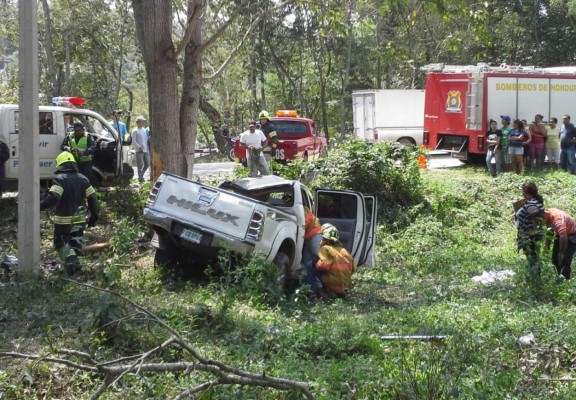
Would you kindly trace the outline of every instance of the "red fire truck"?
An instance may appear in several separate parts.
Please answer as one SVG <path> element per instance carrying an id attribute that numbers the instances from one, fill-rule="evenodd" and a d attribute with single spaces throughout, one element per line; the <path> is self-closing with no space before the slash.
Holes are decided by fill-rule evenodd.
<path id="1" fill-rule="evenodd" d="M 297 159 L 301 159 L 305 160 L 314 159 L 324 156 L 327 152 L 327 139 L 317 132 L 315 122 L 311 119 L 299 117 L 296 110 L 281 110 L 276 112 L 276 116 L 270 119 L 276 130 L 279 141 L 278 147 L 274 160 L 278 162 L 284 162 Z M 240 162 L 244 162 L 246 158 L 246 149 L 240 146 L 240 141 L 236 140 L 234 144 L 235 161 Z"/>
<path id="2" fill-rule="evenodd" d="M 514 119 L 525 119 L 528 123 L 532 122 L 536 114 L 542 114 L 545 121 L 555 116 L 560 120 L 563 114 L 576 113 L 576 67 L 559 67 L 545 68 L 510 66 L 504 65 L 497 67 L 481 64 L 473 66 L 462 66 L 438 64 L 432 64 L 421 68 L 427 73 L 425 95 L 423 144 L 432 149 L 451 152 L 452 156 L 464 160 L 479 161 L 486 152 L 486 134 L 489 119 L 496 120 L 501 127 L 501 115 L 507 115 Z"/>

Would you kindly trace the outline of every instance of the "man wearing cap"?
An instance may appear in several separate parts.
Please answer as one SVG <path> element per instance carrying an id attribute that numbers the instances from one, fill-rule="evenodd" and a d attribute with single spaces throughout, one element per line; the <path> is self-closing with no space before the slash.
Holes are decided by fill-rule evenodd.
<path id="1" fill-rule="evenodd" d="M 66 273 L 71 275 L 80 270 L 80 263 L 78 257 L 82 255 L 84 229 L 85 225 L 89 227 L 94 226 L 98 218 L 99 211 L 95 191 L 85 176 L 79 173 L 74 155 L 67 151 L 63 151 L 56 159 L 57 170 L 47 197 L 40 202 L 40 210 L 54 209 L 54 227 L 53 244 L 64 266 Z M 86 200 L 90 214 L 86 214 Z"/>
<path id="2" fill-rule="evenodd" d="M 250 122 L 248 127 L 249 129 L 241 134 L 240 139 L 240 145 L 246 149 L 247 166 L 250 170 L 250 177 L 257 177 L 259 171 L 261 175 L 269 175 L 269 170 L 268 165 L 261 149 L 266 145 L 267 141 L 266 137 L 262 131 L 256 129 L 256 122 Z"/>
<path id="3" fill-rule="evenodd" d="M 147 131 L 145 125 L 146 120 L 144 116 L 141 115 L 136 118 L 137 127 L 132 131 L 132 143 L 134 147 L 136 157 L 138 176 L 139 182 L 144 182 L 144 175 L 150 164 L 149 144 Z"/>
<path id="4" fill-rule="evenodd" d="M 92 186 L 96 189 L 99 187 L 99 183 L 92 171 L 92 160 L 96 150 L 96 143 L 90 135 L 86 135 L 83 123 L 79 122 L 75 122 L 73 125 L 73 132 L 70 132 L 65 138 L 61 146 L 61 150 L 70 152 L 73 154 L 78 167 L 79 172 L 88 178 Z"/>
<path id="5" fill-rule="evenodd" d="M 511 119 L 510 115 L 501 115 L 502 128 L 501 129 L 502 134 L 501 139 L 501 146 L 500 144 L 502 155 L 502 163 L 501 167 L 502 171 L 510 171 L 510 166 L 512 162 L 511 157 L 508 150 L 509 144 L 509 135 L 512 128 L 510 127 Z"/>
<path id="6" fill-rule="evenodd" d="M 570 123 L 570 116 L 565 114 L 562 118 L 563 124 L 560 130 L 560 145 L 561 149 L 560 154 L 560 168 L 563 170 L 572 174 L 576 174 L 576 159 L 575 161 L 576 153 L 576 130 L 573 124 Z"/>

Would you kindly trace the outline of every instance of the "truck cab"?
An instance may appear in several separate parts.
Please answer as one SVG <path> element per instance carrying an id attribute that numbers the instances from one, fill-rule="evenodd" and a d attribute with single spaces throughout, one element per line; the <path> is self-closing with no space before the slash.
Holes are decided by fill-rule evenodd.
<path id="1" fill-rule="evenodd" d="M 270 119 L 275 128 L 279 142 L 277 150 L 273 159 L 278 162 L 284 163 L 292 160 L 301 159 L 306 161 L 322 157 L 327 154 L 327 141 L 323 134 L 316 131 L 316 124 L 312 119 L 300 117 L 296 110 L 281 110 L 276 112 L 276 116 Z M 235 161 L 243 163 L 246 159 L 246 149 L 240 146 L 240 140 L 234 142 Z"/>
<path id="2" fill-rule="evenodd" d="M 214 187 L 163 172 L 153 186 L 146 206 L 143 212 L 143 219 L 156 231 L 151 243 L 156 249 L 155 264 L 163 268 L 187 270 L 201 269 L 208 265 L 215 265 L 221 250 L 226 250 L 241 254 L 259 253 L 278 267 L 283 285 L 291 281 L 300 280 L 305 276 L 305 269 L 301 262 L 304 243 L 305 225 L 305 207 L 316 211 L 321 223 L 330 223 L 338 228 L 343 246 L 349 250 L 357 265 L 374 266 L 374 252 L 377 203 L 375 198 L 358 192 L 318 189 L 314 197 L 306 186 L 297 181 L 288 180 L 272 175 L 223 182 L 220 186 Z"/>
<path id="3" fill-rule="evenodd" d="M 69 99 L 77 99 L 76 104 L 83 103 L 82 98 L 65 98 L 59 97 L 60 102 L 69 106 L 39 106 L 39 130 L 37 134 L 39 150 L 39 173 L 41 186 L 45 187 L 55 175 L 56 166 L 55 159 L 61 151 L 60 147 L 65 138 L 71 131 L 71 124 L 75 122 L 80 122 L 84 124 L 87 135 L 91 135 L 96 143 L 96 152 L 93 158 L 93 173 L 102 186 L 114 186 L 130 180 L 133 175 L 133 168 L 123 162 L 122 147 L 122 140 L 110 124 L 100 115 L 93 111 L 81 108 L 75 108 Z M 5 179 L 9 188 L 17 187 L 20 148 L 19 150 L 20 120 L 19 106 L 15 104 L 0 104 L 0 139 L 8 145 L 10 157 L 5 166 Z"/>

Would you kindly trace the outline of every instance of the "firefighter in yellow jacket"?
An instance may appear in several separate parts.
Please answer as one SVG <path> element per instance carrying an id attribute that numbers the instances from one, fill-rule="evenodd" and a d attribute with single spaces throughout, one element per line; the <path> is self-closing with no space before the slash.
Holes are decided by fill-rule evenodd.
<path id="1" fill-rule="evenodd" d="M 82 254 L 84 226 L 93 227 L 98 218 L 98 207 L 96 193 L 86 177 L 79 172 L 75 158 L 70 152 L 64 151 L 56 159 L 57 173 L 49 190 L 48 196 L 40 202 L 40 210 L 54 209 L 54 233 L 53 242 L 66 271 L 70 276 L 81 269 L 79 258 Z M 88 210 L 86 208 L 86 201 L 88 205 Z"/>
<path id="2" fill-rule="evenodd" d="M 317 273 L 323 288 L 312 288 L 317 290 L 317 294 L 324 297 L 334 294 L 338 297 L 344 297 L 346 287 L 350 284 L 352 275 L 355 271 L 355 266 L 354 261 L 349 252 L 344 248 L 339 240 L 339 233 L 336 227 L 330 224 L 323 224 L 321 230 L 322 238 L 318 255 L 318 260 L 316 264 Z"/>

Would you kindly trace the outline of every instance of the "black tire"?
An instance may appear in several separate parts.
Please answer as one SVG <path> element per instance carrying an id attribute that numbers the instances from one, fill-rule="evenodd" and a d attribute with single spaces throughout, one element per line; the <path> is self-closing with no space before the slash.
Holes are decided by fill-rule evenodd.
<path id="1" fill-rule="evenodd" d="M 415 146 L 416 144 L 416 143 L 413 139 L 404 137 L 405 138 L 400 138 L 397 142 L 402 145 L 405 146 Z"/>
<path id="2" fill-rule="evenodd" d="M 304 152 L 303 159 L 304 162 L 308 162 L 309 159 L 307 151 L 305 154 Z"/>
<path id="3" fill-rule="evenodd" d="M 290 257 L 280 250 L 275 257 L 273 262 L 276 266 L 278 270 L 278 274 L 276 282 L 279 289 L 284 291 L 288 288 L 289 284 L 291 265 Z"/>
<path id="4" fill-rule="evenodd" d="M 234 161 L 235 159 L 235 153 L 233 148 L 230 148 L 228 152 L 227 151 L 227 156 L 230 161 Z"/>
<path id="5" fill-rule="evenodd" d="M 154 267 L 161 269 L 165 271 L 173 271 L 177 269 L 179 258 L 175 246 L 169 246 L 165 249 L 157 248 L 154 257 Z"/>

